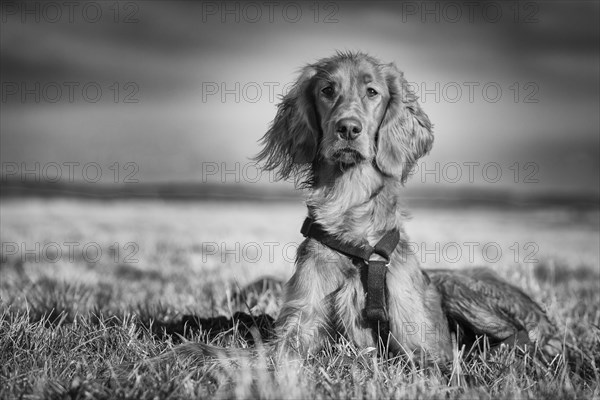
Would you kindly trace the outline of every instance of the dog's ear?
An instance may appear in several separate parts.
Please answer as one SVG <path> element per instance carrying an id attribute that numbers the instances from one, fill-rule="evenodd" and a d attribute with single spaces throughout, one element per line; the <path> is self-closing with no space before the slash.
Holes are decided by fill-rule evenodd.
<path id="1" fill-rule="evenodd" d="M 393 63 L 384 66 L 383 71 L 385 75 L 390 98 L 378 134 L 376 164 L 383 173 L 400 177 L 401 181 L 405 182 L 418 159 L 428 153 L 432 146 L 433 142 L 432 126 L 427 115 L 423 111 L 417 101 L 417 97 L 410 89 L 402 74 Z"/>
<path id="2" fill-rule="evenodd" d="M 316 114 L 313 89 L 316 71 L 313 66 L 307 66 L 302 71 L 297 81 L 286 95 L 278 106 L 278 110 L 270 128 L 260 141 L 264 147 L 255 158 L 258 162 L 264 162 L 263 166 L 264 170 L 276 170 L 278 179 L 286 179 L 306 169 L 307 165 L 312 163 L 317 153 L 319 129 Z"/>

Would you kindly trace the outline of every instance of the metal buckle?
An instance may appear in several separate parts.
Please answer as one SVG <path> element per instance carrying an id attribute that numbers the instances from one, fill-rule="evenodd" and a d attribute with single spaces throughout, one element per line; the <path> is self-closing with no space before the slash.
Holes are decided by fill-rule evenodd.
<path id="1" fill-rule="evenodd" d="M 369 261 L 385 261 L 386 263 L 386 267 L 390 265 L 391 259 L 390 261 L 390 256 L 386 253 L 382 251 L 377 249 L 378 248 L 373 248 L 373 253 L 372 251 L 370 258 L 369 256 Z M 383 260 L 372 260 L 373 255 L 375 255 L 381 258 Z"/>
<path id="2" fill-rule="evenodd" d="M 390 264 L 391 263 L 390 258 L 385 255 L 375 252 L 373 252 L 369 258 L 368 260 L 369 264 L 371 261 L 375 261 L 379 262 L 384 261 L 386 262 L 385 266 L 388 267 Z M 373 256 L 376 256 L 376 259 L 373 258 Z"/>

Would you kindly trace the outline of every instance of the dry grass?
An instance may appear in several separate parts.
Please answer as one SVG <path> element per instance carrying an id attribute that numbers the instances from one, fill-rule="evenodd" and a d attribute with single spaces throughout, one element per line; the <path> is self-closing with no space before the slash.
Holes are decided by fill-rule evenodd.
<path id="1" fill-rule="evenodd" d="M 0 206 L 2 246 L 0 318 L 0 398 L 333 398 L 599 398 L 600 374 L 599 212 L 544 210 L 535 211 L 415 209 L 407 230 L 416 244 L 427 243 L 427 250 L 440 246 L 439 263 L 433 253 L 419 253 L 427 266 L 457 266 L 469 264 L 469 253 L 455 260 L 455 254 L 442 251 L 454 242 L 465 253 L 473 241 L 473 262 L 488 265 L 532 295 L 562 330 L 570 352 L 546 366 L 512 348 L 462 359 L 458 350 L 451 375 L 416 365 L 404 359 L 382 360 L 341 342 L 302 363 L 275 366 L 264 356 L 227 363 L 213 361 L 194 365 L 181 361 L 151 367 L 139 362 L 122 381 L 110 379 L 119 366 L 164 353 L 178 338 L 159 334 L 185 314 L 207 317 L 230 316 L 236 311 L 249 311 L 237 296 L 224 301 L 225 293 L 267 274 L 285 280 L 292 272 L 291 256 L 301 238 L 298 232 L 305 210 L 300 204 L 114 202 L 29 200 L 5 202 Z M 188 338 L 230 346 L 248 346 L 247 336 L 237 327 L 215 336 L 203 331 L 187 331 Z M 253 301 L 257 308 L 276 315 L 279 299 L 269 294 Z M 502 249 L 502 257 L 490 263 L 481 249 L 490 242 Z M 81 253 L 84 244 L 102 247 L 102 255 L 96 262 Z M 73 259 L 69 259 L 67 243 L 74 243 Z M 535 254 L 524 246 L 529 242 L 538 245 Z M 515 259 L 514 242 L 521 250 Z M 25 262 L 19 261 L 27 249 Z"/>

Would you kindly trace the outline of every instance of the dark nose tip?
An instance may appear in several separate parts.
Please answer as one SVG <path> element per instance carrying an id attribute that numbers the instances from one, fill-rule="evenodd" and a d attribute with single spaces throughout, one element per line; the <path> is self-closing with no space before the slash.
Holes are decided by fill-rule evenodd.
<path id="1" fill-rule="evenodd" d="M 339 120 L 336 124 L 336 131 L 341 138 L 347 140 L 353 140 L 357 138 L 360 134 L 362 130 L 362 125 L 358 120 L 351 118 L 346 118 Z"/>

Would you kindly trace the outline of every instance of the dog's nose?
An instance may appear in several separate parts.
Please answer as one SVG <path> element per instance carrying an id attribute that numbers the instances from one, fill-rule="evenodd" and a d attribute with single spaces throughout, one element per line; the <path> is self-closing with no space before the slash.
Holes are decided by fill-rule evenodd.
<path id="1" fill-rule="evenodd" d="M 346 118 L 339 120 L 336 124 L 336 131 L 341 138 L 347 140 L 353 140 L 357 138 L 360 134 L 362 130 L 362 126 L 359 120 L 351 118 Z"/>

